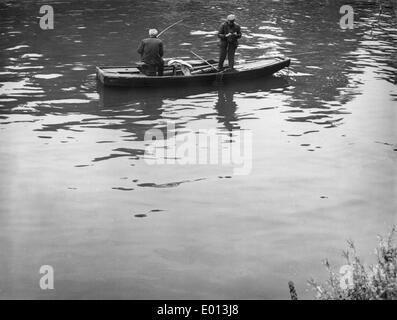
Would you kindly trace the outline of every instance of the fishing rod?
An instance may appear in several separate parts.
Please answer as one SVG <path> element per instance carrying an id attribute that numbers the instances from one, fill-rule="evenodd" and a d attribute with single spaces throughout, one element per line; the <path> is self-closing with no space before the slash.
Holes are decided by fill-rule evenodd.
<path id="1" fill-rule="evenodd" d="M 312 51 L 310 52 L 306 52 L 294 54 L 283 54 L 273 55 L 265 56 L 260 58 L 246 59 L 242 59 L 245 61 L 258 61 L 262 60 L 278 58 L 280 59 L 284 59 L 280 56 L 291 57 L 302 55 L 317 53 L 321 52 L 319 51 Z"/>
<path id="2" fill-rule="evenodd" d="M 169 26 L 162 31 L 157 35 L 157 39 L 158 38 L 164 33 L 168 30 L 175 26 L 176 25 L 182 22 L 183 21 L 185 20 L 183 19 L 182 19 L 178 21 Z"/>
<path id="3" fill-rule="evenodd" d="M 294 54 L 287 55 L 290 56 L 295 56 L 307 54 L 318 53 L 321 51 L 312 51 L 310 52 L 306 52 Z"/>
<path id="4" fill-rule="evenodd" d="M 180 23 L 185 20 L 183 19 L 182 19 L 178 21 L 169 26 L 162 31 L 157 35 L 157 39 L 158 38 L 164 33 L 171 28 Z M 132 25 L 129 23 L 125 23 L 125 25 L 130 26 Z"/>
<path id="5" fill-rule="evenodd" d="M 284 55 L 286 57 L 290 57 L 290 56 L 292 57 L 301 55 L 317 53 L 321 52 L 319 51 L 309 51 L 311 52 L 307 52 L 292 54 L 285 54 L 281 53 L 277 55 L 273 55 L 271 56 L 269 55 L 268 57 L 264 57 L 262 58 L 274 57 L 278 57 Z"/>

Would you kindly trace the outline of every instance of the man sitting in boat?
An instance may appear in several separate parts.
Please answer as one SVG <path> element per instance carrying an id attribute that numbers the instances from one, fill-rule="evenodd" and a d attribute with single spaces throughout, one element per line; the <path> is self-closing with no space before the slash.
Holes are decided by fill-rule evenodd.
<path id="1" fill-rule="evenodd" d="M 241 31 L 241 27 L 235 23 L 235 15 L 232 14 L 227 17 L 227 21 L 222 24 L 219 30 L 218 35 L 220 39 L 220 54 L 218 67 L 219 71 L 223 69 L 223 65 L 227 55 L 228 58 L 229 68 L 234 69 L 235 52 L 237 48 L 238 44 L 238 39 L 240 39 L 242 35 Z"/>
<path id="2" fill-rule="evenodd" d="M 149 38 L 143 39 L 138 49 L 138 53 L 141 55 L 141 59 L 144 64 L 142 67 L 142 72 L 150 76 L 162 76 L 164 68 L 163 53 L 164 55 L 163 45 L 162 41 L 158 38 L 157 39 L 158 31 L 155 29 L 149 29 Z"/>

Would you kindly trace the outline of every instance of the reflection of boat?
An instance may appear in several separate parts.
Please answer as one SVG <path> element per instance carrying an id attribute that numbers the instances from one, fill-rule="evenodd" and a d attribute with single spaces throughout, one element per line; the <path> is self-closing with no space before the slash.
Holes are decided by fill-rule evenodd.
<path id="1" fill-rule="evenodd" d="M 226 92 L 230 95 L 237 93 L 246 93 L 265 92 L 274 89 L 284 88 L 288 86 L 288 80 L 284 77 L 269 76 L 265 81 L 248 80 L 240 83 L 234 83 L 209 86 L 189 86 L 181 88 L 179 87 L 153 88 L 143 88 L 139 90 L 131 90 L 125 87 L 119 87 L 109 88 L 98 84 L 97 89 L 100 98 L 99 109 L 117 110 L 119 111 L 125 108 L 131 111 L 131 106 L 138 104 L 136 107 L 143 110 L 143 106 L 156 105 L 161 107 L 165 99 L 175 100 L 182 99 L 197 95 L 209 93 Z"/>
<path id="2" fill-rule="evenodd" d="M 229 70 L 218 72 L 215 67 L 216 61 L 203 62 L 195 65 L 191 75 L 185 75 L 180 71 L 176 70 L 172 67 L 166 67 L 163 76 L 148 76 L 140 72 L 139 66 L 123 67 L 96 67 L 97 77 L 100 82 L 107 86 L 136 87 L 172 87 L 206 85 L 216 83 L 235 83 L 242 80 L 254 79 L 271 75 L 289 66 L 290 64 L 290 59 L 285 60 L 261 61 L 246 63 L 236 66 L 234 71 Z"/>
<path id="3" fill-rule="evenodd" d="M 249 80 L 239 83 L 215 86 L 201 86 L 157 88 L 143 88 L 139 90 L 133 90 L 123 87 L 107 87 L 97 84 L 97 89 L 99 96 L 99 104 L 95 114 L 101 117 L 109 118 L 116 117 L 118 122 L 111 123 L 111 129 L 120 129 L 134 134 L 134 140 L 143 141 L 145 132 L 155 127 L 161 130 L 166 130 L 158 125 L 167 121 L 178 121 L 177 127 L 185 126 L 187 121 L 199 120 L 208 117 L 208 104 L 213 104 L 216 120 L 221 123 L 230 131 L 238 127 L 238 117 L 236 113 L 238 106 L 235 100 L 236 96 L 255 98 L 257 93 L 286 89 L 289 85 L 288 78 L 271 76 L 264 81 Z M 186 118 L 186 114 L 178 112 L 178 106 L 183 108 L 188 105 L 192 108 L 204 108 L 201 113 L 194 112 Z"/>

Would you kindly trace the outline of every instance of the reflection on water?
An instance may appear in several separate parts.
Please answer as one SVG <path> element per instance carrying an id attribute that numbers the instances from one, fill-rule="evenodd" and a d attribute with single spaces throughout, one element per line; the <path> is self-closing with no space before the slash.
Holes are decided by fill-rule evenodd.
<path id="1" fill-rule="evenodd" d="M 238 119 L 235 114 L 237 109 L 237 105 L 234 101 L 234 93 L 232 90 L 228 90 L 220 89 L 218 92 L 218 99 L 215 105 L 215 109 L 217 110 L 218 116 L 217 118 L 219 122 L 224 124 L 225 128 L 230 131 L 233 131 L 233 129 L 239 129 L 238 124 L 237 126 Z"/>
<path id="2" fill-rule="evenodd" d="M 38 9 L 36 1 L 0 1 L 0 177 L 0 233 L 5 241 L 0 246 L 0 297 L 44 297 L 33 284 L 40 264 L 54 264 L 57 271 L 57 292 L 50 297 L 208 298 L 288 298 L 287 281 L 294 280 L 299 288 L 306 288 L 305 279 L 322 276 L 320 262 L 325 256 L 339 260 L 337 249 L 343 247 L 345 237 L 361 241 L 364 253 L 373 247 L 373 237 L 395 220 L 395 186 L 397 138 L 394 128 L 397 72 L 397 28 L 395 12 L 387 0 L 380 16 L 376 1 L 355 1 L 355 27 L 352 31 L 339 28 L 339 9 L 343 1 L 222 1 L 157 1 L 153 3 L 118 0 L 46 1 L 55 9 L 55 30 L 42 31 L 37 23 Z M 192 59 L 190 49 L 207 58 L 218 58 L 216 31 L 224 16 L 225 5 L 238 16 L 244 35 L 237 53 L 237 62 L 286 56 L 292 57 L 291 67 L 270 78 L 224 86 L 140 90 L 103 88 L 95 79 L 95 65 L 127 65 L 139 59 L 135 49 L 150 27 L 161 29 L 182 18 L 186 20 L 163 35 L 167 58 Z M 158 128 L 165 134 L 169 122 L 175 123 L 175 134 L 216 129 L 224 148 L 240 130 L 253 132 L 253 172 L 247 176 L 233 176 L 230 167 L 219 165 L 148 165 L 145 161 L 145 132 Z M 312 297 L 302 289 L 301 297 Z"/>

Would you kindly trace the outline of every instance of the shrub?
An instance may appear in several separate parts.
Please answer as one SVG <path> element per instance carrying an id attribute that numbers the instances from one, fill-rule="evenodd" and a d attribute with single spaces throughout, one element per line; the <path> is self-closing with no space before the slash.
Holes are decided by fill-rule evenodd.
<path id="1" fill-rule="evenodd" d="M 340 269 L 340 272 L 335 272 L 331 267 L 327 259 L 324 263 L 329 273 L 329 279 L 323 284 L 318 284 L 315 280 L 310 280 L 309 284 L 314 290 L 316 294 L 316 299 L 323 300 L 397 300 L 397 247 L 393 240 L 396 233 L 396 228 L 395 226 L 386 238 L 379 237 L 379 242 L 376 251 L 377 261 L 375 265 L 367 267 L 362 262 L 357 253 L 353 242 L 348 240 L 348 248 L 343 254 L 347 264 Z"/>

